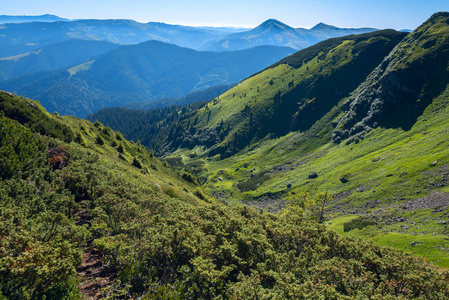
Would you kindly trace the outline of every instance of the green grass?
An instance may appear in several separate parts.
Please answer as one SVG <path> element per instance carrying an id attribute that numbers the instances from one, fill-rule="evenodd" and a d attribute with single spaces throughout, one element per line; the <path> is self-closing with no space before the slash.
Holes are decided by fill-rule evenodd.
<path id="1" fill-rule="evenodd" d="M 448 212 L 433 214 L 432 210 L 425 209 L 399 213 L 395 215 L 403 216 L 407 221 L 395 223 L 390 225 L 374 225 L 368 226 L 360 230 L 356 229 L 346 232 L 343 231 L 344 224 L 358 217 L 357 215 L 350 215 L 338 216 L 326 221 L 327 227 L 342 235 L 365 239 L 372 241 L 379 245 L 391 247 L 403 250 L 426 259 L 433 265 L 442 267 L 449 268 L 449 248 L 448 225 L 438 224 L 439 217 L 443 215 L 443 220 L 449 216 Z M 401 226 L 405 226 L 407 233 Z M 442 234 L 443 230 L 447 234 Z"/>
<path id="2" fill-rule="evenodd" d="M 269 172 L 277 165 L 287 165 L 287 171 L 278 174 L 254 191 L 241 195 L 248 197 L 256 197 L 269 192 L 283 192 L 288 181 L 293 184 L 293 189 L 303 190 L 305 188 L 311 192 L 325 189 L 335 194 L 365 185 L 364 191 L 355 193 L 352 197 L 356 200 L 362 198 L 364 202 L 371 199 L 380 199 L 388 202 L 403 198 L 411 198 L 426 194 L 431 182 L 440 179 L 438 174 L 425 176 L 425 172 L 442 170 L 444 164 L 448 161 L 449 153 L 447 109 L 438 113 L 434 113 L 434 108 L 438 108 L 442 102 L 446 102 L 449 95 L 449 90 L 444 94 L 436 99 L 410 131 L 395 129 L 378 128 L 370 133 L 362 143 L 349 145 L 339 145 L 327 144 L 304 156 L 300 143 L 305 134 L 296 132 L 287 135 L 281 138 L 262 141 L 232 157 L 221 160 L 206 157 L 205 175 L 212 178 L 218 175 L 217 171 L 226 171 L 229 175 L 221 184 L 228 182 L 236 183 L 240 180 L 249 178 L 251 171 L 257 173 L 263 170 Z M 180 157 L 185 165 L 194 162 L 198 158 L 189 158 L 189 149 L 180 149 L 172 155 Z M 349 173 L 349 183 L 343 184 L 339 181 L 339 177 Z M 307 178 L 308 173 L 318 172 L 318 178 L 313 180 Z M 430 164 L 435 161 L 440 161 L 435 167 Z M 418 189 L 422 192 L 417 194 Z"/>
<path id="3" fill-rule="evenodd" d="M 331 120 L 338 117 L 338 110 L 331 111 L 308 132 L 294 132 L 276 139 L 264 139 L 247 147 L 237 155 L 221 160 L 213 157 L 204 156 L 204 148 L 199 147 L 194 151 L 206 162 L 198 176 L 208 179 L 204 188 L 210 191 L 214 189 L 226 191 L 230 199 L 252 199 L 267 194 L 279 193 L 286 197 L 288 191 L 308 191 L 313 195 L 320 191 L 328 191 L 335 195 L 346 192 L 348 196 L 339 202 L 348 209 L 359 208 L 368 202 L 374 201 L 383 207 L 424 196 L 436 191 L 449 192 L 449 186 L 438 187 L 433 185 L 441 183 L 443 173 L 447 172 L 446 166 L 449 162 L 449 109 L 447 105 L 449 97 L 449 86 L 445 91 L 431 103 L 410 130 L 406 131 L 400 128 L 378 128 L 370 132 L 361 143 L 348 145 L 323 143 L 330 140 Z M 371 232 L 362 230 L 357 236 L 370 239 L 379 244 L 400 248 L 425 257 L 436 265 L 448 267 L 447 252 L 438 249 L 434 246 L 443 245 L 447 236 L 439 233 L 435 236 L 422 235 L 418 236 L 402 233 L 380 232 L 374 239 Z M 256 174 L 274 172 L 270 179 L 256 184 L 255 189 L 239 190 L 236 185 L 251 181 L 251 174 Z M 188 149 L 178 149 L 173 155 L 181 158 L 184 165 L 194 163 L 198 158 L 190 158 Z M 310 172 L 318 172 L 318 179 L 307 179 Z M 346 174 L 350 181 L 341 184 L 339 178 Z M 409 244 L 415 240 L 423 243 L 412 248 Z M 284 171 L 276 173 L 277 165 L 285 166 Z M 282 65 L 283 71 L 289 70 L 288 66 Z M 223 109 L 234 109 L 223 105 Z M 434 161 L 438 161 L 436 166 L 431 165 Z M 417 218 L 417 223 L 425 221 Z M 287 189 L 289 182 L 293 187 Z M 315 142 L 315 146 L 309 146 Z"/>

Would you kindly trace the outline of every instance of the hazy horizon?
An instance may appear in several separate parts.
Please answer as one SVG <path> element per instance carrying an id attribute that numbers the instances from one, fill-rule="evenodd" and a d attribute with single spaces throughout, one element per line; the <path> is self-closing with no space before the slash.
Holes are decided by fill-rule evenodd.
<path id="1" fill-rule="evenodd" d="M 259 0 L 242 0 L 216 1 L 194 0 L 190 1 L 176 0 L 158 1 L 126 0 L 80 0 L 72 2 L 55 0 L 44 1 L 26 0 L 13 0 L 2 4 L 1 15 L 39 15 L 50 14 L 69 19 L 129 19 L 144 23 L 155 22 L 188 26 L 253 28 L 268 19 L 276 19 L 292 27 L 299 28 L 310 28 L 321 22 L 330 25 L 347 28 L 374 27 L 372 28 L 414 29 L 422 23 L 434 13 L 440 11 L 449 11 L 449 0 L 430 0 L 425 2 L 416 0 L 403 1 L 393 0 L 364 1 L 346 0 L 339 1 L 327 0 L 305 1 L 281 0 L 277 1 Z"/>

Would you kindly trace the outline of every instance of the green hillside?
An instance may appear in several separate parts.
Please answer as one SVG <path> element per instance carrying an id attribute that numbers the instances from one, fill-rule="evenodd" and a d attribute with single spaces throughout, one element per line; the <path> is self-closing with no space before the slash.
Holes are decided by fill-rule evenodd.
<path id="1" fill-rule="evenodd" d="M 182 116 L 158 149 L 171 165 L 194 173 L 213 195 L 227 202 L 246 199 L 245 203 L 277 212 L 295 194 L 306 192 L 314 195 L 321 191 L 329 191 L 335 199 L 327 205 L 329 226 L 345 235 L 353 235 L 374 241 L 379 244 L 405 249 L 428 258 L 433 264 L 449 267 L 448 242 L 449 197 L 447 164 L 449 160 L 448 133 L 448 105 L 449 93 L 448 61 L 449 13 L 437 13 L 408 36 L 391 30 L 328 40 L 301 51 L 243 81 L 239 85 L 213 100 L 192 115 Z M 359 229 L 343 232 L 343 225 L 350 226 L 352 218 L 355 223 L 367 220 L 372 223 Z"/>
<path id="2" fill-rule="evenodd" d="M 301 51 L 268 68 L 263 72 L 249 78 L 210 103 L 199 111 L 197 115 L 181 124 L 174 130 L 173 135 L 177 139 L 173 142 L 174 146 L 189 146 L 190 135 L 185 136 L 181 131 L 193 132 L 192 135 L 201 135 L 201 131 L 213 131 L 216 135 L 205 136 L 202 140 L 216 147 L 210 150 L 209 156 L 220 154 L 222 158 L 235 154 L 249 145 L 270 135 L 275 138 L 286 135 L 290 131 L 307 131 L 315 122 L 323 117 L 341 99 L 349 95 L 383 59 L 406 34 L 393 31 L 381 31 L 379 32 L 328 40 Z M 208 140 L 217 136 L 218 140 Z M 198 117 L 198 123 L 192 122 Z M 190 146 L 198 146 L 197 142 Z"/>
<path id="3" fill-rule="evenodd" d="M 399 250 L 384 248 L 356 239 L 343 237 L 316 222 L 316 206 L 298 203 L 276 215 L 235 204 L 229 206 L 208 197 L 189 173 L 175 171 L 146 151 L 141 145 L 125 141 L 121 134 L 97 122 L 93 123 L 70 116 L 61 117 L 47 113 L 38 102 L 0 92 L 0 177 L 0 299 L 43 299 L 120 298 L 165 299 L 232 298 L 237 299 L 260 298 L 285 298 L 306 299 L 323 297 L 337 299 L 349 298 L 372 299 L 396 298 L 441 299 L 449 297 L 449 276 L 447 272 Z"/>

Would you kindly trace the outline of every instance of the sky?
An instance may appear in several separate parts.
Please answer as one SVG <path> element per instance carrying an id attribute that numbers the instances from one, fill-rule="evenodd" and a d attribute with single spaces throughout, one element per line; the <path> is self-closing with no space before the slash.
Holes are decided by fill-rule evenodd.
<path id="1" fill-rule="evenodd" d="M 34 15 L 51 14 L 70 19 L 130 19 L 142 22 L 160 22 L 192 26 L 228 26 L 253 28 L 268 19 L 276 19 L 293 27 L 310 28 L 320 22 L 339 27 L 351 28 L 364 27 L 403 29 L 414 29 L 436 12 L 441 11 L 449 11 L 449 0 L 316 0 L 312 1 L 300 0 L 228 0 L 224 1 L 206 0 L 58 0 L 0 0 L 0 15 Z"/>

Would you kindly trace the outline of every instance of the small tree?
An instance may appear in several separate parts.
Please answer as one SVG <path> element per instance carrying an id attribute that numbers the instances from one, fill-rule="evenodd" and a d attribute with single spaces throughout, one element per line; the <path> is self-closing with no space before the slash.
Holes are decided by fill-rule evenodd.
<path id="1" fill-rule="evenodd" d="M 312 220 L 322 224 L 325 220 L 325 208 L 332 198 L 332 195 L 327 191 L 324 193 L 319 193 L 316 198 L 312 198 L 308 192 L 294 193 L 289 194 L 288 199 L 289 197 L 288 204 L 285 208 L 283 208 L 280 214 L 288 218 L 293 217 L 299 218 L 299 220 L 306 219 Z"/>
<path id="2" fill-rule="evenodd" d="M 315 199 L 313 204 L 310 208 L 311 218 L 319 223 L 323 223 L 325 220 L 325 208 L 328 203 L 332 200 L 332 195 L 327 191 L 323 193 L 319 193 Z"/>
<path id="3" fill-rule="evenodd" d="M 124 150 L 123 145 L 120 144 L 117 149 L 118 152 L 120 153 L 124 153 Z"/>
<path id="4" fill-rule="evenodd" d="M 101 121 L 100 123 L 97 119 L 94 123 L 94 125 L 95 127 L 100 128 L 102 126 Z"/>
<path id="5" fill-rule="evenodd" d="M 96 141 L 97 144 L 100 145 L 104 145 L 105 142 L 104 141 L 102 137 L 101 136 L 97 136 Z"/>
<path id="6" fill-rule="evenodd" d="M 284 217 L 289 219 L 296 218 L 299 223 L 306 217 L 306 213 L 307 209 L 312 201 L 308 192 L 302 192 L 300 193 L 290 193 L 288 196 L 288 202 L 287 206 L 282 209 L 279 214 Z"/>
<path id="7" fill-rule="evenodd" d="M 141 160 L 138 160 L 135 156 L 132 163 L 132 165 L 140 169 L 142 169 L 142 165 L 140 161 Z"/>

